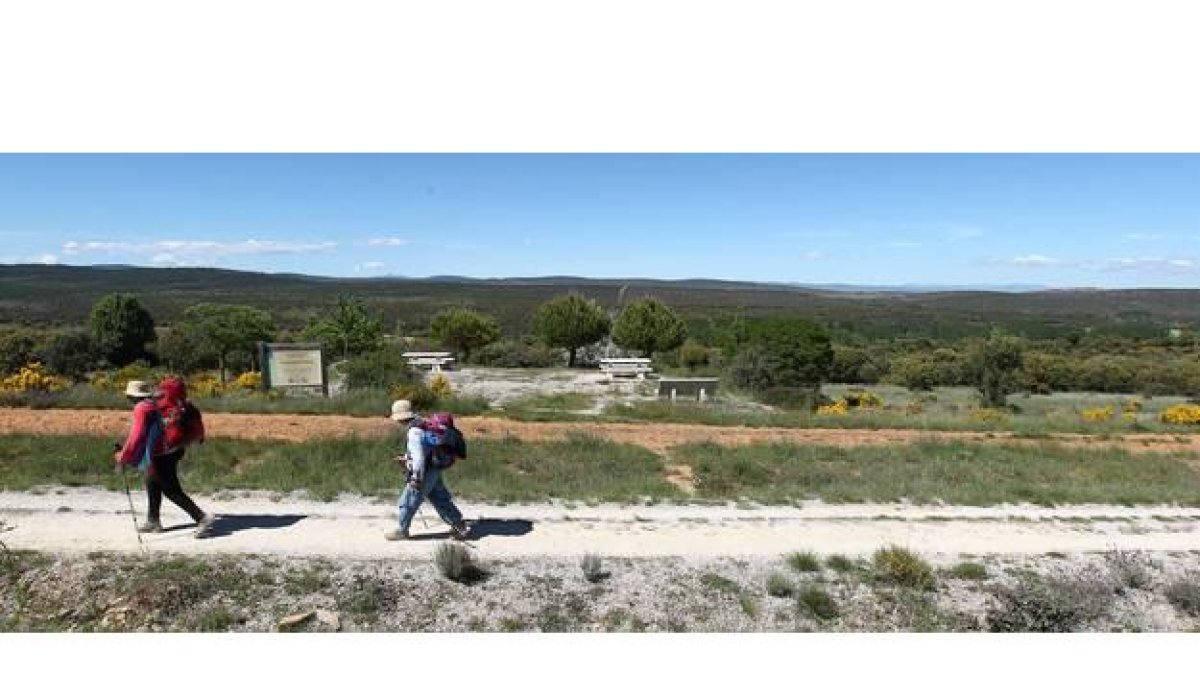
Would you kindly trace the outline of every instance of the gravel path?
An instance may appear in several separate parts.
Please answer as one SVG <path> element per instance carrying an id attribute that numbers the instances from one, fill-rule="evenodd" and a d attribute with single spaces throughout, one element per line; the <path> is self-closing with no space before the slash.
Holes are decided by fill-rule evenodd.
<path id="1" fill-rule="evenodd" d="M 807 504 L 801 507 L 667 506 L 542 504 L 504 506 L 463 503 L 464 514 L 478 523 L 471 545 L 488 558 L 564 557 L 590 553 L 629 557 L 682 556 L 692 558 L 781 554 L 802 549 L 822 553 L 865 554 L 892 543 L 926 554 L 998 554 L 1103 551 L 1115 548 L 1151 551 L 1200 551 L 1200 508 L 1093 506 L 1047 508 L 1031 506 L 975 507 Z M 195 540 L 185 517 L 171 505 L 164 505 L 166 533 L 143 536 L 147 550 L 187 553 L 258 553 L 300 557 L 427 558 L 448 532 L 427 506 L 412 527 L 417 541 L 385 542 L 382 533 L 394 527 L 395 507 L 389 501 L 350 497 L 327 503 L 253 492 L 201 497 L 199 503 L 219 515 L 212 539 Z M 69 553 L 99 551 L 136 552 L 138 548 L 125 494 L 88 488 L 49 488 L 40 493 L 0 492 L 0 520 L 6 524 L 1 538 L 10 547 Z M 144 497 L 134 495 L 141 519 Z"/>

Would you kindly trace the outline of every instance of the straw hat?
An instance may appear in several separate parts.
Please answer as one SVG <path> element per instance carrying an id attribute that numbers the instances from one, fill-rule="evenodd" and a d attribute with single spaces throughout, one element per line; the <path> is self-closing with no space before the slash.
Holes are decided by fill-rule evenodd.
<path id="1" fill-rule="evenodd" d="M 392 403 L 391 414 L 390 416 L 392 420 L 399 422 L 411 420 L 416 416 L 413 411 L 411 402 L 407 400 L 397 400 Z"/>
<path id="2" fill-rule="evenodd" d="M 155 393 L 147 382 L 136 380 L 130 380 L 127 384 L 124 394 L 128 397 L 141 399 L 154 397 Z"/>

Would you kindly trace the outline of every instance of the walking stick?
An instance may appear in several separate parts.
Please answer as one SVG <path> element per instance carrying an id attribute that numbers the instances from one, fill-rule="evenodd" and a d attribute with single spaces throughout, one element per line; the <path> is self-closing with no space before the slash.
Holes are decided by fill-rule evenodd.
<path id="1" fill-rule="evenodd" d="M 140 551 L 145 552 L 143 540 L 140 535 L 140 531 L 136 516 L 136 511 L 133 503 L 127 474 L 123 463 L 120 463 L 119 466 L 123 481 L 130 509 L 131 518 L 132 518 Z M 113 445 L 118 451 L 121 447 L 119 443 Z"/>

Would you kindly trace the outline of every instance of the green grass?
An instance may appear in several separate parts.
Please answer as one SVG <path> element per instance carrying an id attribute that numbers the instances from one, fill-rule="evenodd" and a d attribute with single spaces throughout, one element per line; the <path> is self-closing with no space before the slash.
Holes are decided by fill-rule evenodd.
<path id="1" fill-rule="evenodd" d="M 947 574 L 952 578 L 964 580 L 982 580 L 987 579 L 989 575 L 985 566 L 979 563 L 971 562 L 963 562 L 954 566 L 948 570 Z"/>
<path id="2" fill-rule="evenodd" d="M 801 588 L 797 595 L 797 602 L 799 610 L 821 621 L 827 621 L 837 618 L 841 613 L 840 607 L 828 591 L 818 585 L 810 584 Z"/>
<path id="3" fill-rule="evenodd" d="M 778 572 L 774 572 L 766 579 L 766 587 L 767 593 L 773 597 L 790 597 L 794 596 L 796 592 L 796 588 L 793 582 L 786 576 Z"/>
<path id="4" fill-rule="evenodd" d="M 568 413 L 568 417 L 575 417 L 574 413 L 591 409 L 595 403 L 595 395 L 578 392 L 547 394 L 530 396 L 515 400 L 505 405 L 502 416 L 507 418 L 536 420 L 543 417 L 556 418 L 560 417 L 559 413 Z"/>
<path id="5" fill-rule="evenodd" d="M 697 497 L 721 500 L 747 498 L 763 503 L 786 503 L 798 499 L 818 498 L 830 502 L 892 502 L 905 499 L 926 503 L 935 500 L 968 505 L 1029 502 L 1035 503 L 1200 504 L 1200 471 L 1194 453 L 1134 453 L 1113 449 L 1072 449 L 1048 443 L 1023 448 L 955 442 L 845 448 L 780 444 L 722 447 L 712 444 L 686 445 L 672 450 L 676 461 L 691 466 L 697 479 Z"/>
<path id="6" fill-rule="evenodd" d="M 552 498 L 625 502 L 645 498 L 679 498 L 683 493 L 665 480 L 663 460 L 648 450 L 575 435 L 561 442 L 524 443 L 514 440 L 472 440 L 469 458 L 458 463 L 448 474 L 448 483 L 454 495 L 476 500 L 510 502 Z M 181 465 L 181 478 L 187 490 L 202 493 L 223 489 L 258 489 L 279 492 L 306 490 L 316 498 L 332 498 L 343 492 L 370 495 L 395 495 L 404 480 L 400 467 L 390 459 L 396 450 L 390 440 L 349 438 L 292 444 L 274 441 L 216 440 L 192 449 Z M 83 436 L 0 436 L 0 489 L 25 490 L 38 485 L 99 486 L 122 490 L 122 478 L 112 472 L 110 439 Z"/>
<path id="7" fill-rule="evenodd" d="M 805 551 L 806 552 L 794 552 L 786 556 L 786 560 L 789 566 L 796 572 L 817 572 L 821 570 L 821 563 L 818 557 L 814 553 Z"/>
<path id="8" fill-rule="evenodd" d="M 919 590 L 934 590 L 936 582 L 932 568 L 917 554 L 898 546 L 890 546 L 876 551 L 872 559 L 875 575 L 880 581 L 897 586 Z"/>

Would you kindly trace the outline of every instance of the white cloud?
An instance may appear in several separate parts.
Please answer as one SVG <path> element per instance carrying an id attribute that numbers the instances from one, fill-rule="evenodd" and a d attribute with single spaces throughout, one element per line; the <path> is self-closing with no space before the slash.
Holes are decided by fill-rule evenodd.
<path id="1" fill-rule="evenodd" d="M 31 264 L 54 265 L 59 263 L 59 259 L 56 255 L 47 253 L 39 256 L 8 256 L 0 258 L 0 264 Z"/>
<path id="2" fill-rule="evenodd" d="M 410 245 L 411 241 L 405 239 L 394 237 L 381 237 L 371 239 L 368 243 L 373 246 L 389 246 L 393 247 Z"/>
<path id="3" fill-rule="evenodd" d="M 1184 273 L 1198 270 L 1197 260 L 1186 258 L 1138 257 L 1109 258 L 1095 265 L 1094 269 L 1101 271 L 1142 271 Z"/>
<path id="4" fill-rule="evenodd" d="M 229 241 L 167 240 L 138 243 L 131 241 L 69 241 L 61 247 L 66 256 L 76 256 L 85 253 L 134 253 L 138 255 L 149 256 L 153 264 L 191 264 L 203 262 L 214 262 L 221 258 L 233 256 L 268 255 L 291 255 L 295 253 L 313 253 L 337 249 L 336 241 L 282 241 L 267 239 L 247 239 L 243 241 Z"/>
<path id="5" fill-rule="evenodd" d="M 1012 264 L 1024 266 L 1048 266 L 1062 264 L 1061 260 L 1056 258 L 1039 254 L 1028 254 L 1016 256 L 1006 261 Z"/>

